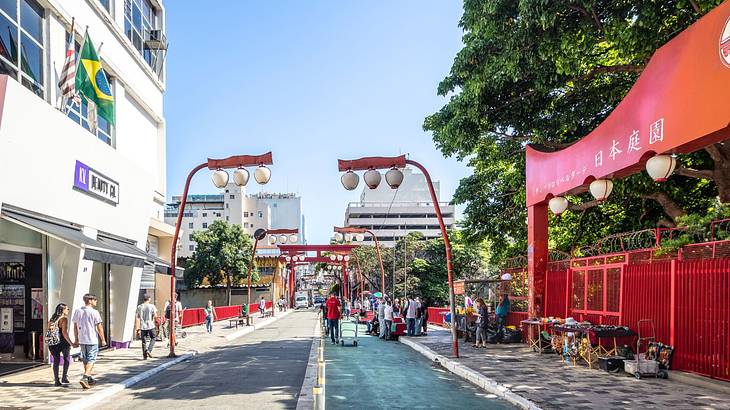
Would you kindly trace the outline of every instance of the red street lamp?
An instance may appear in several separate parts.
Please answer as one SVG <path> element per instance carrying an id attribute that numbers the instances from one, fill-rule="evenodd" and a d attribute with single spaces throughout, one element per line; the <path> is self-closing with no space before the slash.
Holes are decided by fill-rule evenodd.
<path id="1" fill-rule="evenodd" d="M 172 244 L 171 255 L 171 262 L 173 269 L 176 264 L 177 244 L 187 199 L 189 187 L 192 177 L 199 171 L 205 168 L 213 170 L 212 179 L 215 186 L 219 188 L 225 187 L 228 182 L 228 173 L 223 169 L 228 168 L 235 168 L 234 181 L 238 186 L 244 186 L 248 181 L 248 171 L 243 167 L 258 166 L 255 172 L 255 179 L 260 184 L 265 184 L 270 180 L 271 172 L 265 165 L 273 165 L 272 152 L 261 155 L 245 155 L 233 156 L 223 159 L 210 159 L 192 169 L 187 177 L 178 212 Z M 175 274 L 171 275 L 170 320 L 170 348 L 169 357 L 176 357 L 175 350 L 175 324 L 177 312 L 176 307 Z"/>
<path id="2" fill-rule="evenodd" d="M 364 238 L 363 234 L 366 233 L 373 237 L 375 244 L 376 252 L 378 257 L 381 273 L 381 292 L 384 298 L 385 296 L 385 275 L 380 246 L 377 236 L 371 231 L 365 228 L 351 227 L 334 227 L 335 235 L 335 239 L 339 241 L 343 239 L 348 240 L 348 234 L 351 241 L 353 235 L 355 235 L 355 239 L 361 242 Z"/>
<path id="3" fill-rule="evenodd" d="M 399 187 L 403 180 L 403 173 L 399 170 L 407 165 L 412 165 L 420 170 L 425 176 L 445 246 L 448 279 L 452 337 L 452 351 L 455 357 L 459 358 L 457 331 L 454 325 L 456 317 L 455 310 L 455 299 L 452 269 L 452 262 L 451 247 L 446 228 L 430 175 L 424 166 L 413 160 L 407 159 L 405 155 L 394 157 L 368 157 L 352 160 L 338 160 L 338 170 L 344 172 L 341 181 L 346 190 L 353 190 L 357 187 L 358 179 L 353 171 L 366 170 L 364 177 L 369 188 L 373 189 L 377 187 L 380 181 L 380 174 L 376 169 L 390 169 L 386 174 L 386 181 L 393 190 Z"/>

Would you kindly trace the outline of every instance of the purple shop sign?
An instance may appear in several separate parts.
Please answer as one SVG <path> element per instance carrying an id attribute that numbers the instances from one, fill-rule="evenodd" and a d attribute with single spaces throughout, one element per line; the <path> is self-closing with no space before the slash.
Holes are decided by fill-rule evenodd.
<path id="1" fill-rule="evenodd" d="M 115 206 L 119 203 L 119 184 L 110 178 L 77 160 L 75 164 L 74 179 L 74 183 L 73 188 L 84 193 Z"/>

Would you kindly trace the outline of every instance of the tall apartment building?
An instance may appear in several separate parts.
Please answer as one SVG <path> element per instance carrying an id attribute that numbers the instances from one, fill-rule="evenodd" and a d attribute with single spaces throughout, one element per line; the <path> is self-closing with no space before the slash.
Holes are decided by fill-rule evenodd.
<path id="1" fill-rule="evenodd" d="M 168 272 L 173 227 L 163 222 L 166 190 L 166 141 L 163 95 L 165 90 L 164 49 L 165 11 L 160 0 L 75 0 L 1 0 L 0 5 L 0 155 L 0 310 L 0 363 L 30 357 L 45 357 L 41 340 L 50 313 L 60 301 L 74 309 L 83 305 L 82 296 L 88 292 L 96 294 L 105 329 L 112 346 L 127 347 L 133 338 L 134 309 L 142 292 L 156 290 L 156 271 Z M 99 55 L 114 98 L 115 125 L 100 118 L 97 132 L 89 132 L 87 104 L 71 104 L 60 108 L 59 76 L 65 60 L 67 40 L 71 38 L 72 18 L 75 22 L 76 48 L 83 42 L 85 27 L 97 47 L 103 42 Z M 144 276 L 145 266 L 152 276 Z M 38 351 L 29 352 L 34 343 Z"/>
<path id="2" fill-rule="evenodd" d="M 411 232 L 421 232 L 427 239 L 440 238 L 441 234 L 426 180 L 424 175 L 407 169 L 403 169 L 404 179 L 398 190 L 391 189 L 384 181 L 374 191 L 364 186 L 359 202 L 349 203 L 345 213 L 345 226 L 366 228 L 372 231 L 377 237 L 382 246 L 390 247 L 394 246 L 396 241 Z M 455 221 L 455 207 L 446 203 L 440 202 L 441 211 L 448 229 L 453 228 Z M 438 181 L 433 181 L 436 195 L 440 200 L 440 185 Z M 373 243 L 370 235 L 365 235 L 364 244 Z"/>
<path id="3" fill-rule="evenodd" d="M 300 233 L 298 237 L 299 243 L 305 243 L 301 198 L 294 193 L 265 193 L 247 194 L 244 187 L 239 187 L 233 183 L 229 183 L 222 194 L 206 195 L 189 195 L 181 227 L 182 235 L 179 241 L 180 247 L 178 254 L 181 258 L 191 256 L 195 249 L 195 243 L 192 239 L 193 232 L 207 229 L 214 220 L 224 220 L 232 224 L 237 224 L 242 226 L 244 232 L 251 235 L 259 228 L 268 229 L 289 229 L 298 228 Z M 172 201 L 168 206 L 164 216 L 169 224 L 175 225 L 181 196 L 172 196 Z M 262 243 L 262 253 L 265 248 Z"/>

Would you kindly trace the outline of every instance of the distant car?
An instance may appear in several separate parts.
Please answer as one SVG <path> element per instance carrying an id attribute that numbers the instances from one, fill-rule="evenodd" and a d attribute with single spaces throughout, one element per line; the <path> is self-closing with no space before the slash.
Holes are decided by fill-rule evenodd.
<path id="1" fill-rule="evenodd" d="M 325 298 L 321 296 L 316 296 L 314 299 L 314 304 L 315 306 L 319 306 L 325 303 Z"/>

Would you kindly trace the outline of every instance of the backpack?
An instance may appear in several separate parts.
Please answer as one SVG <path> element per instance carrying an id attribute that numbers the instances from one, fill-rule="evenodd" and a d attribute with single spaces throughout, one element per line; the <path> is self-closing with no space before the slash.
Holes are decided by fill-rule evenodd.
<path id="1" fill-rule="evenodd" d="M 55 322 L 50 322 L 48 330 L 46 334 L 46 341 L 48 346 L 54 346 L 59 344 L 61 340 L 60 339 L 60 331 L 58 327 L 58 320 L 54 321 Z"/>
<path id="2" fill-rule="evenodd" d="M 168 305 L 165 309 L 165 319 L 169 319 L 168 320 L 171 318 L 171 305 Z"/>

